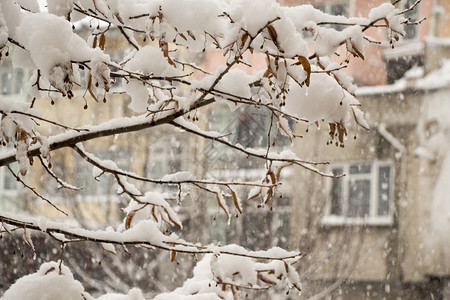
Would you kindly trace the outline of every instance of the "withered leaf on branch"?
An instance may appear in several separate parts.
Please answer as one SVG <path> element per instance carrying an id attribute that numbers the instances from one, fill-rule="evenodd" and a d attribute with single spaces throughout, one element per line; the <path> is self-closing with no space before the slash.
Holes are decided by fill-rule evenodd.
<path id="1" fill-rule="evenodd" d="M 310 84 L 311 66 L 307 58 L 303 56 L 299 56 L 298 59 L 300 63 L 301 63 L 303 68 L 307 74 L 305 81 L 306 86 L 309 86 Z"/>
<path id="2" fill-rule="evenodd" d="M 87 90 L 89 91 L 89 93 L 93 99 L 97 102 L 98 102 L 98 100 L 95 94 L 92 90 L 92 77 L 89 73 L 88 78 Z"/>
<path id="3" fill-rule="evenodd" d="M 100 243 L 101 246 L 104 251 L 114 255 L 117 255 L 114 245 L 109 243 Z"/>
<path id="4" fill-rule="evenodd" d="M 288 137 L 288 138 L 292 144 L 294 136 L 290 128 L 289 129 L 289 124 L 287 120 L 283 117 L 278 116 L 277 118 L 278 118 L 277 124 L 281 134 L 284 136 Z"/>
<path id="5" fill-rule="evenodd" d="M 176 227 L 180 230 L 182 229 L 182 228 L 181 224 L 180 224 L 174 220 L 173 219 L 170 215 L 167 209 L 165 207 L 164 210 L 166 213 L 170 222 Z"/>
<path id="6" fill-rule="evenodd" d="M 291 162 L 287 162 L 289 163 L 286 163 L 283 165 L 279 167 L 278 168 L 276 174 L 276 178 L 278 182 L 280 179 L 281 171 L 286 167 L 291 166 L 294 164 Z"/>
<path id="7" fill-rule="evenodd" d="M 189 30 L 186 31 L 189 36 L 194 40 L 196 40 L 196 38 L 194 34 Z"/>
<path id="8" fill-rule="evenodd" d="M 230 191 L 233 201 L 233 203 L 235 207 L 240 214 L 242 214 L 242 210 L 240 206 L 240 205 L 239 201 L 240 202 L 236 193 L 231 187 L 229 187 Z"/>
<path id="9" fill-rule="evenodd" d="M 273 187 L 269 187 L 271 188 L 268 188 L 268 190 L 266 194 L 266 197 L 264 201 L 264 204 L 266 204 L 272 199 L 273 195 Z"/>
<path id="10" fill-rule="evenodd" d="M 131 223 L 136 213 L 136 210 L 132 210 L 127 216 L 125 222 L 125 229 L 129 229 L 131 227 Z"/>
<path id="11" fill-rule="evenodd" d="M 248 199 L 246 200 L 251 200 L 257 197 L 261 194 L 261 187 L 256 187 L 250 191 L 250 194 Z"/>
<path id="12" fill-rule="evenodd" d="M 34 254 L 35 250 L 33 243 L 31 239 L 31 236 L 29 232 L 26 228 L 24 228 L 23 237 L 24 240 L 26 244 L 30 247 Z"/>
<path id="13" fill-rule="evenodd" d="M 102 35 L 101 33 L 99 43 L 99 47 L 101 50 L 105 50 L 106 37 L 103 33 Z"/>
<path id="14" fill-rule="evenodd" d="M 186 41 L 187 41 L 187 37 L 182 33 L 178 33 L 178 35 Z"/>
<path id="15" fill-rule="evenodd" d="M 356 57 L 360 57 L 363 61 L 365 58 L 361 51 L 359 51 L 350 38 L 346 40 L 346 44 L 347 50 L 351 53 Z"/>
<path id="16" fill-rule="evenodd" d="M 278 35 L 276 31 L 272 25 L 271 25 L 267 26 L 267 27 L 270 38 L 275 42 L 273 43 L 278 43 L 277 39 Z"/>
<path id="17" fill-rule="evenodd" d="M 224 206 L 227 205 L 223 202 L 225 201 L 222 196 L 222 195 L 218 193 L 220 192 L 216 192 L 216 199 L 220 208 L 226 213 L 227 217 L 229 217 L 229 213 L 226 207 Z"/>
<path id="18" fill-rule="evenodd" d="M 241 39 L 242 48 L 244 46 L 245 44 L 245 43 L 247 40 L 249 36 L 249 34 L 245 32 L 242 36 Z"/>
<path id="19" fill-rule="evenodd" d="M 159 40 L 159 46 L 163 53 L 164 57 L 166 57 L 168 60 L 169 64 L 170 64 L 175 67 L 176 67 L 176 65 L 170 57 L 169 54 L 169 47 L 167 42 Z"/>

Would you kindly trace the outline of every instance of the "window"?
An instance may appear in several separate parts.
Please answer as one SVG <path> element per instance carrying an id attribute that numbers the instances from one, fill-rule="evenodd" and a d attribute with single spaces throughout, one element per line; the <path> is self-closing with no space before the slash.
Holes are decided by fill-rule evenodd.
<path id="1" fill-rule="evenodd" d="M 11 61 L 7 61 L 2 64 L 0 70 L 2 71 L 0 77 L 0 94 L 4 96 L 8 95 L 17 95 L 21 94 L 24 85 L 26 81 L 26 75 L 24 70 L 19 68 L 13 68 L 10 62 Z"/>
<path id="2" fill-rule="evenodd" d="M 419 17 L 419 10 L 418 6 L 413 10 L 411 10 L 406 13 L 405 13 L 404 17 L 412 22 L 418 21 Z M 406 33 L 404 39 L 412 39 L 416 38 L 417 34 L 417 26 L 405 26 L 405 29 Z M 401 1 L 404 2 L 403 10 L 404 9 L 411 7 L 416 1 L 417 0 L 407 0 L 405 1 Z"/>
<path id="3" fill-rule="evenodd" d="M 325 13 L 336 16 L 342 15 L 340 16 L 348 16 L 348 4 L 345 2 L 337 2 L 335 3 L 324 3 L 312 4 L 315 8 L 320 10 Z"/>
<path id="4" fill-rule="evenodd" d="M 249 201 L 243 201 L 243 207 L 244 213 L 237 218 L 233 218 L 228 226 L 227 223 L 227 218 L 221 210 L 217 215 L 217 207 L 211 208 L 210 214 L 215 216 L 214 221 L 210 228 L 210 234 L 215 242 L 228 243 L 231 241 L 239 241 L 239 245 L 255 249 L 265 249 L 276 246 L 288 249 L 291 232 L 291 198 L 287 196 L 280 198 L 276 196 L 270 201 L 270 207 L 257 208 L 255 200 Z"/>
<path id="5" fill-rule="evenodd" d="M 236 138 L 235 143 L 239 143 L 245 147 L 264 147 L 267 143 L 267 128 L 270 122 L 270 120 L 268 116 L 260 112 L 250 111 L 244 110 L 239 112 L 238 116 L 238 120 L 236 130 Z"/>
<path id="6" fill-rule="evenodd" d="M 349 15 L 349 7 L 347 2 L 334 2 L 330 3 L 312 3 L 313 7 L 325 13 L 335 16 L 344 16 L 348 17 Z M 340 31 L 346 28 L 345 26 L 339 25 L 330 25 L 330 27 L 335 29 L 336 30 Z M 304 31 L 303 36 L 304 34 L 304 38 L 312 38 L 312 33 L 308 31 Z"/>
<path id="7" fill-rule="evenodd" d="M 149 146 L 149 165 L 150 167 L 149 172 L 149 176 L 153 178 L 160 178 L 167 174 L 178 172 L 182 170 L 183 155 L 185 155 L 182 150 L 182 143 L 173 136 L 169 136 L 168 138 L 162 139 L 156 144 Z"/>
<path id="8" fill-rule="evenodd" d="M 353 163 L 336 166 L 330 169 L 335 174 L 341 174 L 345 173 L 347 175 L 337 179 L 331 179 L 329 189 L 329 197 L 328 214 L 323 220 L 326 224 L 335 221 L 339 223 L 349 223 L 362 221 L 367 224 L 372 222 L 375 224 L 389 224 L 391 220 L 391 208 L 393 171 L 390 163 L 377 161 L 370 163 Z"/>
<path id="9" fill-rule="evenodd" d="M 17 186 L 18 184 L 16 179 L 5 166 L 0 169 L 0 209 L 4 211 L 11 212 L 17 212 L 19 208 L 19 202 L 17 198 L 18 192 Z M 17 172 L 17 165 L 12 165 L 13 172 Z"/>
<path id="10" fill-rule="evenodd" d="M 424 56 L 421 54 L 412 55 L 399 57 L 386 58 L 387 80 L 387 84 L 392 84 L 396 81 L 404 77 L 407 71 L 408 71 L 415 67 L 423 67 L 424 63 Z"/>
<path id="11" fill-rule="evenodd" d="M 1 83 L 2 89 L 1 91 L 2 95 L 7 95 L 11 94 L 12 91 L 11 86 L 12 88 L 11 79 L 10 77 L 11 75 L 7 73 L 3 73 L 1 79 Z"/>

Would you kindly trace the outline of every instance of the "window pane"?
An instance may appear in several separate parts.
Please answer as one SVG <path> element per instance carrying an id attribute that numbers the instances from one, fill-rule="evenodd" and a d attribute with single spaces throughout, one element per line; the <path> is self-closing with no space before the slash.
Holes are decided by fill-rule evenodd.
<path id="1" fill-rule="evenodd" d="M 331 5 L 331 9 L 330 14 L 338 16 L 348 16 L 347 9 L 347 5 L 344 3 L 339 3 Z"/>
<path id="2" fill-rule="evenodd" d="M 371 165 L 369 164 L 358 164 L 356 165 L 351 165 L 349 169 L 350 174 L 359 174 L 370 173 L 371 171 Z"/>
<path id="3" fill-rule="evenodd" d="M 342 190 L 343 180 L 344 179 L 341 178 L 337 179 L 332 179 L 331 196 L 331 212 L 329 212 L 333 215 L 342 215 Z M 333 174 L 342 174 L 343 172 L 342 168 L 337 168 L 333 169 Z"/>
<path id="4" fill-rule="evenodd" d="M 315 4 L 313 5 L 314 7 L 315 8 L 323 12 L 324 12 L 328 13 L 326 9 L 326 8 L 325 4 L 321 3 L 323 4 Z"/>
<path id="5" fill-rule="evenodd" d="M 2 87 L 1 94 L 6 95 L 7 95 L 11 94 L 12 88 L 11 90 L 12 85 L 11 78 L 11 74 L 5 73 L 3 73 L 2 75 L 1 84 L 1 89 Z"/>
<path id="6" fill-rule="evenodd" d="M 355 180 L 350 182 L 349 201 L 348 213 L 348 217 L 364 217 L 369 215 L 370 209 L 370 180 Z"/>
<path id="7" fill-rule="evenodd" d="M 265 147 L 267 140 L 267 125 L 270 119 L 267 115 L 262 114 L 259 112 L 246 110 L 239 112 L 238 118 L 238 122 L 236 130 L 236 142 L 240 144 L 245 147 Z"/>
<path id="8" fill-rule="evenodd" d="M 283 196 L 283 197 L 276 198 L 276 200 L 274 202 L 276 206 L 277 207 L 290 206 L 292 202 L 292 201 L 291 197 L 287 196 Z"/>
<path id="9" fill-rule="evenodd" d="M 405 39 L 412 39 L 416 37 L 417 30 L 417 26 L 405 26 L 405 33 L 406 31 Z M 404 17 L 411 20 L 409 22 L 413 22 L 418 20 L 418 13 L 419 9 L 417 6 L 416 8 L 405 13 Z M 412 6 L 416 1 L 417 0 L 408 0 L 406 5 L 405 8 L 408 8 Z"/>
<path id="10" fill-rule="evenodd" d="M 257 249 L 257 250 L 270 248 L 272 240 L 272 223 L 273 213 L 269 211 L 260 210 L 255 213 L 249 213 L 243 214 L 242 222 L 242 239 L 241 243 L 246 247 Z"/>
<path id="11" fill-rule="evenodd" d="M 289 242 L 288 244 L 290 233 L 290 213 L 283 212 L 285 213 L 278 213 L 276 218 L 274 222 L 274 228 L 276 232 L 276 236 L 274 237 L 273 238 L 273 244 L 270 246 L 278 246 L 284 248 L 288 248 Z"/>
<path id="12" fill-rule="evenodd" d="M 15 85 L 14 92 L 16 94 L 20 94 L 21 88 L 22 90 L 24 75 L 24 71 L 22 69 L 18 69 L 16 75 Z"/>
<path id="13" fill-rule="evenodd" d="M 4 189 L 7 190 L 14 190 L 14 192 L 17 188 L 17 180 L 8 170 L 5 172 L 4 185 Z M 15 169 L 14 171 L 16 172 Z"/>
<path id="14" fill-rule="evenodd" d="M 382 216 L 389 215 L 390 211 L 390 189 L 391 191 L 390 182 L 391 173 L 390 175 L 391 168 L 389 167 L 380 167 L 379 172 L 378 195 L 378 215 Z"/>

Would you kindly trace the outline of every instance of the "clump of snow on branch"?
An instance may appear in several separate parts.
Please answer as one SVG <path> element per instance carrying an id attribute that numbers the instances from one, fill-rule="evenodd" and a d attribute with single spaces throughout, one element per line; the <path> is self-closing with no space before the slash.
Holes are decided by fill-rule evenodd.
<path id="1" fill-rule="evenodd" d="M 351 114 L 350 106 L 359 105 L 357 100 L 340 86 L 335 80 L 326 74 L 322 73 L 311 74 L 311 83 L 309 87 L 303 88 L 297 85 L 293 85 L 287 96 L 285 111 L 304 119 L 314 122 L 324 120 L 331 122 L 346 124 L 350 120 Z"/>
<path id="2" fill-rule="evenodd" d="M 93 300 L 94 298 L 84 291 L 82 284 L 79 281 L 75 280 L 69 268 L 62 264 L 55 262 L 43 263 L 40 268 L 36 273 L 25 276 L 21 278 L 6 291 L 2 298 L 4 300 L 27 299 L 31 296 L 35 299 L 63 299 L 78 300 L 89 299 Z"/>
<path id="3" fill-rule="evenodd" d="M 196 299 L 236 299 L 241 295 L 239 287 L 244 287 L 256 289 L 265 289 L 281 282 L 281 279 L 287 279 L 287 285 L 294 286 L 301 292 L 301 284 L 297 273 L 291 265 L 283 261 L 258 262 L 246 257 L 237 257 L 230 255 L 215 253 L 206 255 L 198 262 L 193 271 L 193 277 L 185 281 L 183 286 L 169 293 L 164 293 L 157 296 L 155 300 L 181 299 L 192 295 L 196 295 Z M 230 245 L 230 247 L 242 248 L 235 245 Z M 278 251 L 275 247 L 272 251 Z"/>
<path id="4" fill-rule="evenodd" d="M 34 65 L 27 66 L 33 69 L 38 68 L 50 83 L 54 87 L 64 95 L 71 90 L 71 86 L 75 79 L 74 70 L 71 61 L 89 61 L 94 57 L 97 59 L 101 58 L 105 62 L 109 62 L 109 56 L 98 49 L 93 49 L 87 45 L 86 41 L 73 32 L 71 24 L 61 17 L 46 13 L 38 13 L 34 14 L 26 14 L 22 16 L 22 21 L 17 30 L 17 35 L 15 36 L 20 44 L 24 46 L 29 52 L 30 60 Z M 104 75 L 106 71 L 101 69 L 101 75 Z"/>
<path id="5" fill-rule="evenodd" d="M 7 100 L 0 98 L 0 112 L 2 115 L 0 122 L 0 142 L 6 144 L 13 140 L 16 145 L 16 158 L 19 164 L 19 171 L 23 176 L 27 173 L 29 166 L 29 160 L 27 154 L 29 148 L 32 141 L 31 134 L 35 124 L 29 114 L 36 113 L 25 103 L 7 101 Z"/>
<path id="6" fill-rule="evenodd" d="M 7 300 L 28 299 L 31 297 L 34 299 L 41 299 L 56 300 L 60 299 L 75 300 L 145 300 L 141 290 L 135 288 L 131 289 L 127 295 L 122 294 L 110 293 L 103 295 L 98 298 L 95 298 L 85 291 L 81 283 L 75 279 L 69 268 L 60 262 L 48 262 L 42 264 L 36 273 L 25 276 L 21 278 L 6 291 L 1 299 Z"/>

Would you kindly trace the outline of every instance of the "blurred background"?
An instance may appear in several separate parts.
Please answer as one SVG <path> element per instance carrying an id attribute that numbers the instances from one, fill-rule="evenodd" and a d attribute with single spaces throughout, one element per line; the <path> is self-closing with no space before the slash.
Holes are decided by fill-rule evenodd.
<path id="1" fill-rule="evenodd" d="M 425 19 L 419 26 L 408 26 L 406 35 L 392 48 L 384 30 L 375 28 L 367 33 L 382 42 L 366 45 L 365 60 L 354 60 L 346 70 L 359 87 L 356 93 L 370 127 L 369 131 L 350 126 L 347 140 L 343 144 L 330 141 L 329 128 L 290 124 L 298 137 L 292 145 L 288 139 L 269 129 L 274 121 L 270 114 L 260 109 L 238 108 L 233 111 L 221 103 L 198 111 L 198 127 L 230 134 L 230 140 L 246 147 L 266 148 L 269 142 L 274 150 L 292 149 L 299 157 L 313 161 L 330 161 L 329 165 L 320 167 L 325 171 L 347 175 L 338 179 L 326 178 L 299 168 L 289 168 L 282 172 L 283 184 L 269 206 L 261 207 L 258 199 L 244 202 L 244 213 L 227 225 L 227 218 L 219 209 L 215 200 L 198 190 L 182 190 L 188 195 L 179 208 L 184 227 L 181 236 L 194 242 L 235 243 L 256 250 L 277 246 L 307 253 L 297 266 L 303 281 L 303 296 L 285 294 L 286 290 L 265 292 L 260 295 L 250 293 L 248 297 L 262 299 L 450 299 L 450 117 L 450 0 L 424 0 L 406 15 L 414 21 Z M 157 129 L 97 140 L 84 144 L 87 150 L 101 158 L 114 160 L 123 169 L 153 178 L 180 171 L 189 171 L 198 178 L 258 180 L 265 174 L 264 162 L 248 158 L 223 146 L 163 126 Z M 64 253 L 64 260 L 92 296 L 108 292 L 126 292 L 137 285 L 150 296 L 177 288 L 191 274 L 196 258 L 181 255 L 171 264 L 169 254 L 139 248 L 119 249 L 117 255 L 109 254 L 96 244 L 72 244 Z M 71 184 L 83 188 L 78 192 L 64 190 L 38 165 L 26 176 L 26 182 L 73 216 L 68 222 L 90 228 L 99 228 L 120 223 L 125 215 L 120 209 L 129 201 L 119 196 L 113 179 L 105 175 L 94 181 L 92 169 L 71 150 L 57 150 L 51 158 L 53 172 Z M 21 238 L 2 232 L 0 246 L 0 292 L 4 291 L 17 279 L 36 270 L 43 261 L 60 259 L 61 247 L 46 235 L 32 234 L 37 258 Z M 100 122 L 124 115 L 132 115 L 124 94 L 116 94 L 104 103 L 88 102 L 88 109 L 84 111 L 86 87 L 80 87 L 72 100 L 44 98 L 35 100 L 35 106 L 49 118 L 71 126 Z M 64 217 L 22 186 L 5 168 L 0 168 L 0 210 L 12 213 L 42 214 L 56 221 Z M 279 0 L 280 4 L 287 6 L 310 4 L 328 14 L 353 17 L 366 16 L 372 7 L 382 4 L 383 0 L 331 0 L 313 1 Z M 2 98 L 14 101 L 31 101 L 25 90 L 30 75 L 26 70 L 14 69 L 5 52 L 14 52 L 13 48 L 4 49 L 0 69 L 0 90 Z M 112 57 L 126 56 L 124 41 L 111 28 L 105 49 Z M 140 183 L 143 189 L 163 191 L 170 195 L 176 207 L 178 186 L 164 187 Z M 211 54 L 196 57 L 197 64 L 213 71 L 218 64 L 217 57 Z M 38 129 L 42 135 L 57 134 L 59 129 L 42 124 Z M 87 37 L 89 23 L 78 23 L 75 29 Z M 416 0 L 403 0 L 396 3 L 399 8 L 411 7 Z M 319 39 L 305 30 L 305 39 Z M 347 53 L 343 51 L 336 61 L 345 61 Z M 256 67 L 260 58 L 254 57 L 248 60 Z M 250 192 L 242 189 L 240 194 L 245 196 Z M 342 25 L 334 25 L 335 29 L 342 30 Z"/>

